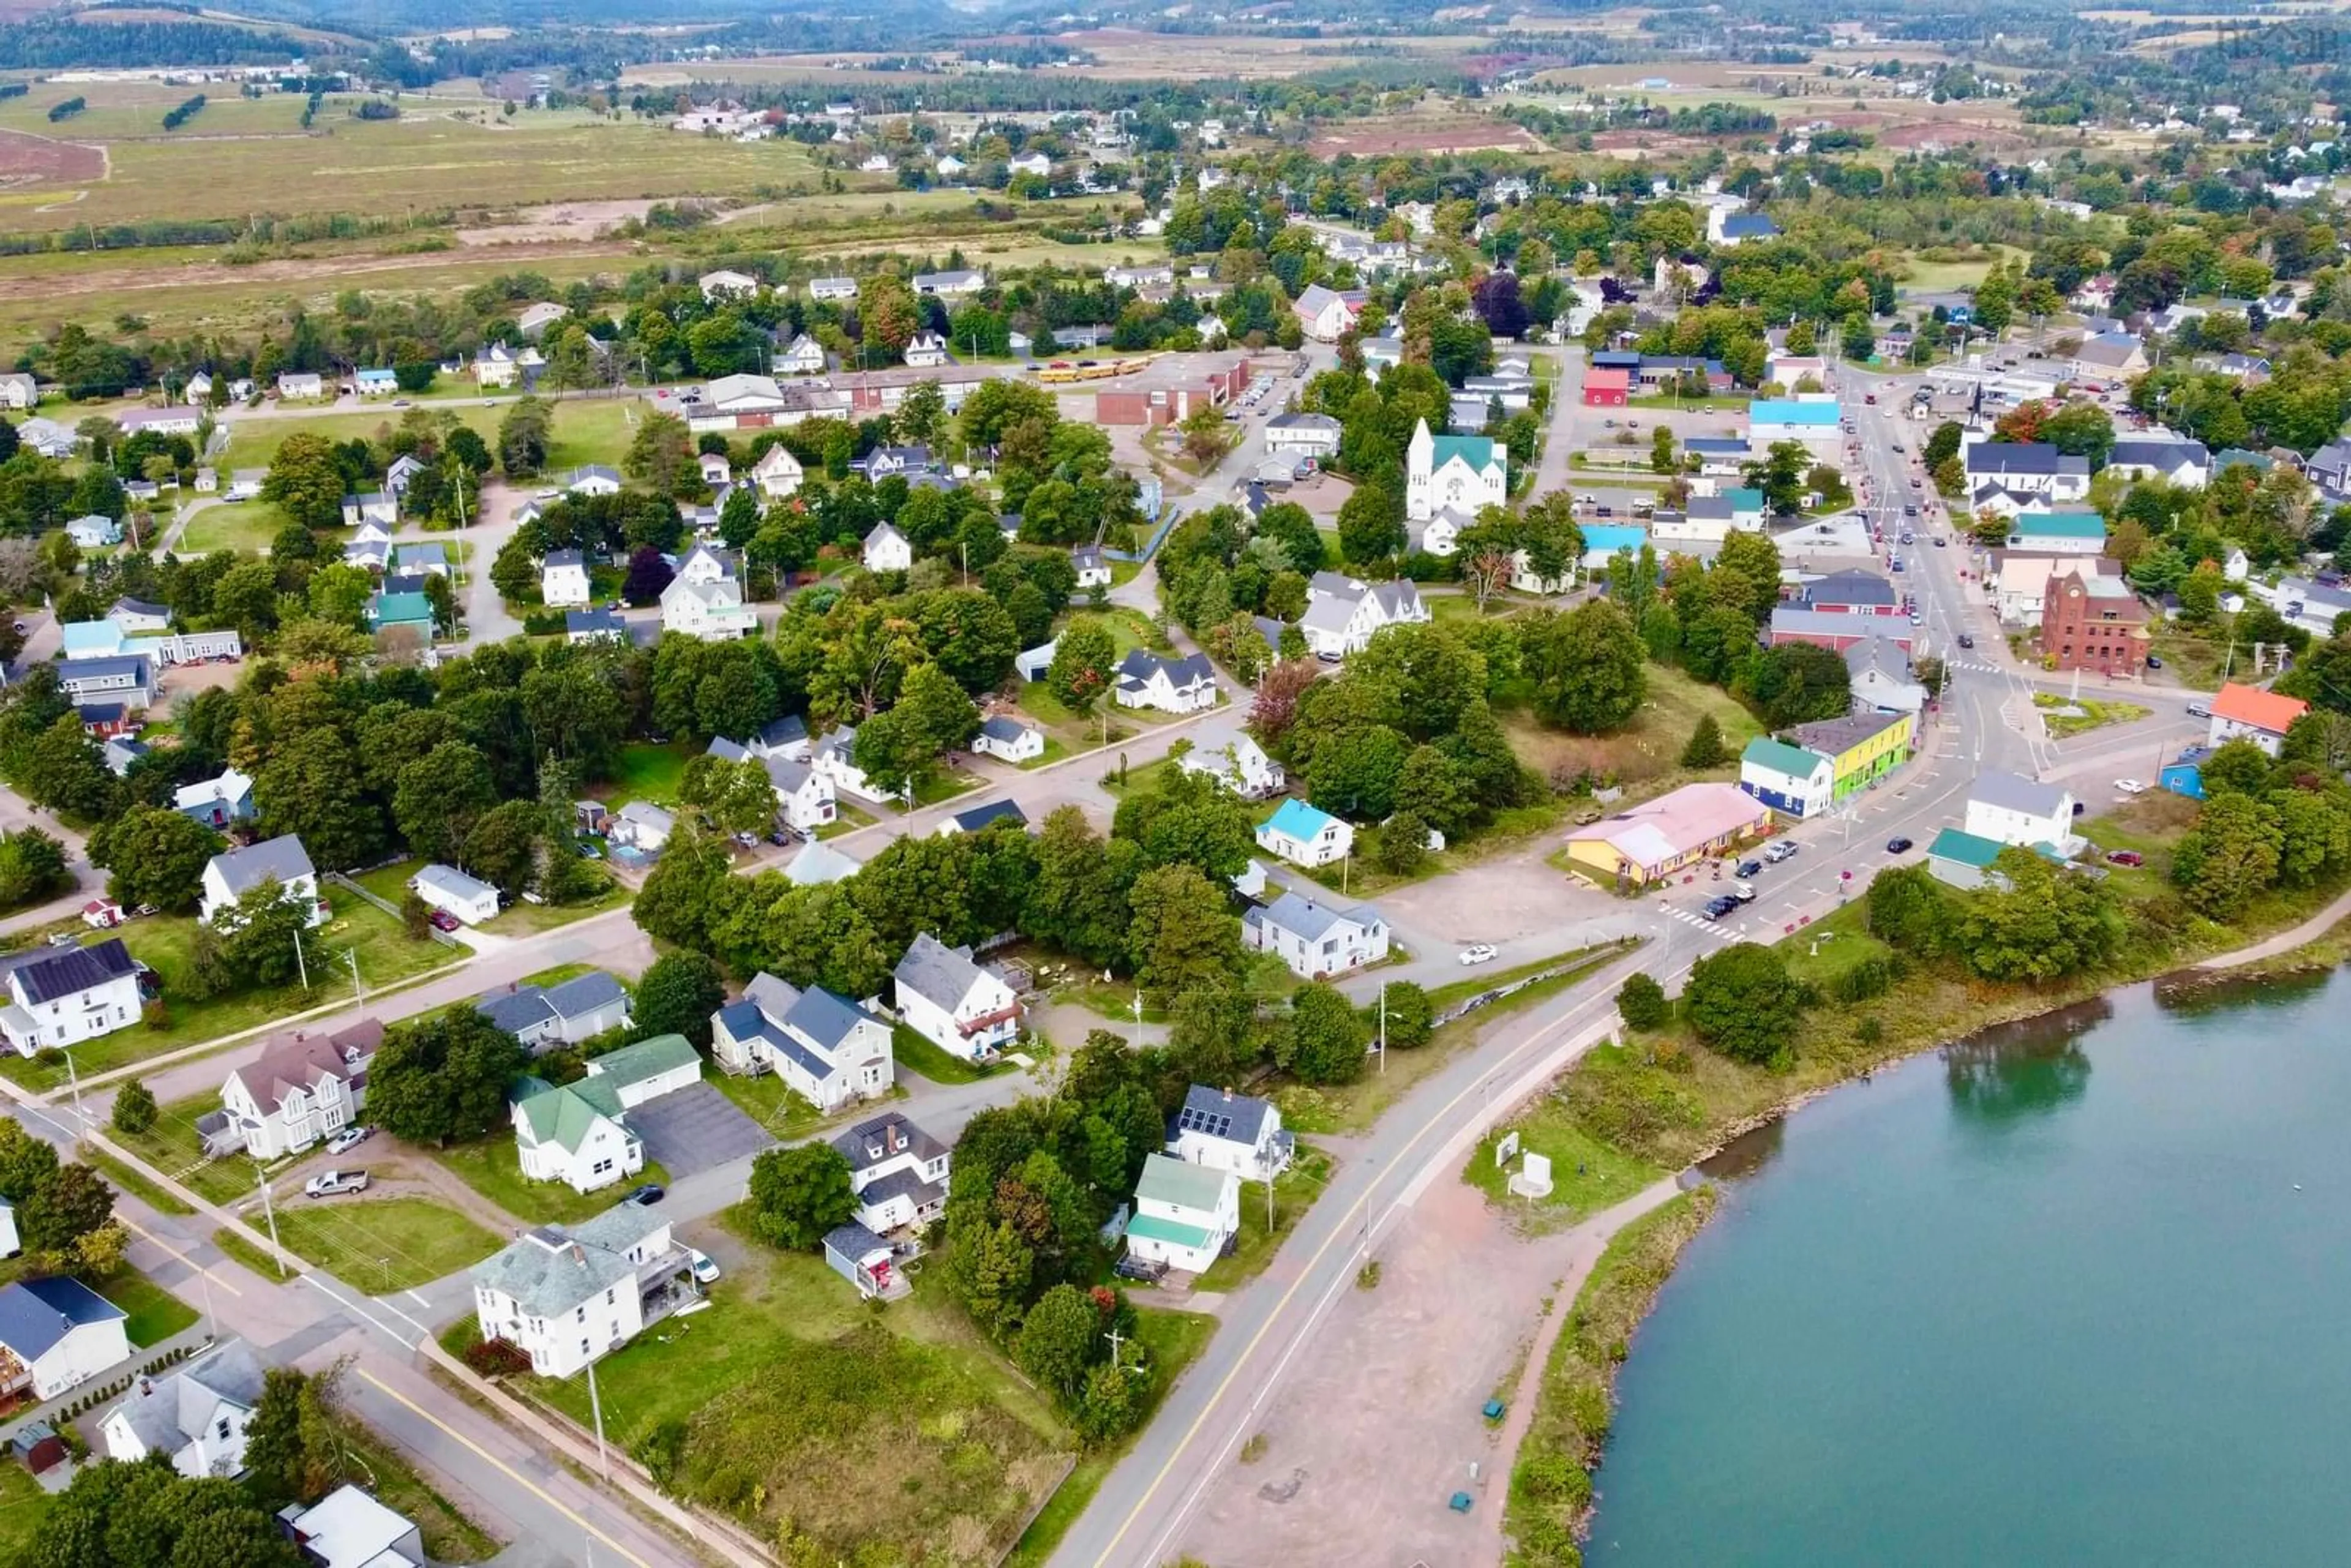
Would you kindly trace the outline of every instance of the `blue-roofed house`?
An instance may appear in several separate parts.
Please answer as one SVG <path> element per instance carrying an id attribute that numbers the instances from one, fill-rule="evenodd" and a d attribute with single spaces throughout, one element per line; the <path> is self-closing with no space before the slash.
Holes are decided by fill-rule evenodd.
<path id="1" fill-rule="evenodd" d="M 893 1039 L 889 1026 L 858 1006 L 821 988 L 799 988 L 764 971 L 751 981 L 741 998 L 720 1009 L 713 1019 L 713 1058 L 724 1071 L 738 1076 L 755 1076 L 771 1070 L 793 1092 L 828 1113 L 852 1102 L 887 1094 L 895 1080 Z"/>
<path id="2" fill-rule="evenodd" d="M 391 395 L 399 390 L 395 372 L 388 368 L 362 368 L 355 371 L 356 392 L 361 397 L 386 396 Z"/>
<path id="3" fill-rule="evenodd" d="M 476 1010 L 537 1052 L 567 1044 L 576 1044 L 631 1023 L 628 993 L 616 977 L 602 970 L 593 970 L 551 987 L 517 985 L 476 999 Z"/>
<path id="4" fill-rule="evenodd" d="M 0 1397 L 22 1396 L 37 1403 L 48 1400 L 125 1361 L 131 1354 L 124 1311 L 71 1278 L 56 1277 L 11 1283 L 0 1291 L 0 1350 L 8 1354 L 0 1380 Z"/>
<path id="5" fill-rule="evenodd" d="M 1758 399 L 1750 403 L 1748 439 L 1752 446 L 1762 450 L 1778 442 L 1792 440 L 1811 444 L 1825 443 L 1834 445 L 1841 440 L 1841 405 L 1830 400 Z"/>
<path id="6" fill-rule="evenodd" d="M 1718 207 L 1713 213 L 1709 237 L 1723 246 L 1734 246 L 1743 243 L 1763 241 L 1777 237 L 1781 232 L 1771 217 L 1761 213 L 1732 212 Z"/>
<path id="7" fill-rule="evenodd" d="M 1342 860 L 1352 852 L 1354 829 L 1351 825 L 1300 800 L 1285 800 L 1272 815 L 1256 828 L 1256 839 L 1259 848 L 1294 864 L 1314 868 Z"/>

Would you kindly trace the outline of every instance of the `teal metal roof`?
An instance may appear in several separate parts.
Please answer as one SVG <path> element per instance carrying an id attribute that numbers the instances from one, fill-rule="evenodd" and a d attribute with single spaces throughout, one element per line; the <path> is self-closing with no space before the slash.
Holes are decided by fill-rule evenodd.
<path id="1" fill-rule="evenodd" d="M 1751 739 L 1742 753 L 1741 760 L 1792 778 L 1808 778 L 1831 760 L 1820 754 L 1769 737 L 1761 737 Z"/>
<path id="2" fill-rule="evenodd" d="M 2064 512 L 2043 514 L 2022 514 L 2015 520 L 2014 532 L 2021 537 L 2041 537 L 2093 539 L 2104 539 L 2107 529 L 2104 518 L 2095 512 Z"/>

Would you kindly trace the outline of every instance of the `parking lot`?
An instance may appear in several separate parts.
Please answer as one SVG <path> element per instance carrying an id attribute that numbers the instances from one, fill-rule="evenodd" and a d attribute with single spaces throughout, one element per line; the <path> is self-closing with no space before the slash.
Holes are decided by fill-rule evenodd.
<path id="1" fill-rule="evenodd" d="M 650 1101 L 628 1111 L 629 1124 L 643 1138 L 648 1157 L 663 1165 L 674 1180 L 758 1154 L 775 1143 L 763 1128 L 710 1083 L 698 1083 Z"/>

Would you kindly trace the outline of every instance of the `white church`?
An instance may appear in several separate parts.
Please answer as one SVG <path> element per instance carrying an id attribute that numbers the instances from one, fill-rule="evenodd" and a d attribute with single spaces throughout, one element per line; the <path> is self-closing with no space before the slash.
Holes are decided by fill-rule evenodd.
<path id="1" fill-rule="evenodd" d="M 1419 547 L 1437 555 L 1450 554 L 1459 529 L 1468 525 L 1484 507 L 1504 505 L 1508 492 L 1506 453 L 1499 443 L 1483 435 L 1433 435 L 1425 419 L 1417 423 L 1407 451 L 1406 517 Z"/>

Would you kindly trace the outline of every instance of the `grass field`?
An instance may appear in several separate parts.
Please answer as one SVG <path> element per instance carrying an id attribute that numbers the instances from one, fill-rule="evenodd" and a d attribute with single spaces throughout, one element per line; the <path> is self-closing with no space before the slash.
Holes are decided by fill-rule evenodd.
<path id="1" fill-rule="evenodd" d="M 637 742 L 622 747 L 611 779 L 600 786 L 603 798 L 622 803 L 641 800 L 674 809 L 676 805 L 684 766 L 699 752 L 683 741 L 662 744 Z"/>
<path id="2" fill-rule="evenodd" d="M 418 1197 L 305 1199 L 289 1194 L 281 1197 L 276 1210 L 278 1240 L 289 1250 L 371 1294 L 418 1286 L 478 1262 L 497 1249 L 503 1240 L 475 1221 L 435 1201 Z M 264 1276 L 275 1278 L 273 1267 Z"/>
<path id="3" fill-rule="evenodd" d="M 51 1507 L 51 1497 L 22 1465 L 13 1462 L 0 1466 L 0 1561 L 17 1562 Z"/>
<path id="4" fill-rule="evenodd" d="M 1734 759 L 1749 740 L 1764 732 L 1749 710 L 1719 688 L 1700 684 L 1677 669 L 1653 664 L 1646 665 L 1647 695 L 1632 724 L 1611 735 L 1578 737 L 1542 725 L 1521 710 L 1504 714 L 1503 722 L 1521 759 L 1547 777 L 1559 770 L 1588 770 L 1598 782 L 1612 779 L 1625 789 L 1627 801 L 1646 799 L 1696 779 L 1734 778 L 1736 763 L 1702 773 L 1683 769 L 1678 759 L 1701 716 L 1711 714 L 1719 727 L 1727 751 Z"/>
<path id="5" fill-rule="evenodd" d="M 772 1071 L 752 1078 L 714 1070 L 707 1073 L 705 1079 L 778 1141 L 796 1140 L 809 1135 L 830 1119 L 812 1103 L 789 1089 Z"/>
<path id="6" fill-rule="evenodd" d="M 258 553 L 268 549 L 287 520 L 275 505 L 262 502 L 240 502 L 211 505 L 195 513 L 190 519 L 173 551 L 183 558 L 223 549 Z"/>
<path id="7" fill-rule="evenodd" d="M 1283 1239 L 1322 1192 L 1333 1174 L 1334 1161 L 1327 1154 L 1301 1145 L 1290 1166 L 1274 1182 L 1270 1228 L 1263 1182 L 1243 1182 L 1239 1206 L 1240 1228 L 1235 1252 L 1218 1259 L 1195 1281 L 1196 1290 L 1214 1292 L 1230 1291 L 1262 1271 Z"/>
<path id="8" fill-rule="evenodd" d="M 1001 1061 L 985 1065 L 955 1057 L 904 1023 L 893 1027 L 893 1054 L 898 1067 L 911 1071 L 935 1083 L 945 1085 L 971 1083 L 1010 1069 Z"/>
<path id="9" fill-rule="evenodd" d="M 418 1151 L 440 1161 L 484 1197 L 526 1224 L 580 1223 L 613 1207 L 617 1195 L 640 1183 L 669 1184 L 671 1177 L 658 1163 L 648 1159 L 642 1172 L 621 1184 L 582 1195 L 562 1182 L 541 1182 L 526 1178 L 520 1169 L 518 1153 L 511 1134 L 502 1128 L 482 1140 L 436 1152 Z"/>
<path id="10" fill-rule="evenodd" d="M 127 1314 L 125 1331 L 133 1347 L 143 1348 L 156 1344 L 196 1322 L 199 1314 L 196 1310 L 149 1279 L 127 1268 L 102 1285 L 100 1293 Z"/>
<path id="11" fill-rule="evenodd" d="M 1531 1231 L 1573 1224 L 1636 1193 L 1666 1175 L 1664 1171 L 1604 1145 L 1574 1124 L 1573 1112 L 1552 1092 L 1547 1093 L 1481 1139 L 1463 1172 L 1463 1179 L 1485 1194 L 1489 1203 L 1511 1215 Z M 1549 1157 L 1553 1188 L 1546 1198 L 1531 1200 L 1509 1194 L 1506 1184 L 1511 1168 L 1497 1165 L 1493 1153 L 1502 1136 L 1516 1134 L 1521 1151 Z"/>
<path id="12" fill-rule="evenodd" d="M 255 1193 L 258 1177 L 254 1161 L 240 1155 L 206 1163 L 195 1124 L 197 1118 L 219 1108 L 218 1092 L 206 1092 L 159 1106 L 157 1119 L 150 1128 L 137 1135 L 110 1129 L 109 1136 L 146 1164 L 212 1202 L 224 1205 L 238 1202 Z"/>
<path id="13" fill-rule="evenodd" d="M 240 991 L 191 1003 L 181 991 L 190 969 L 197 922 L 193 915 L 157 915 L 133 921 L 118 931 L 132 956 L 152 968 L 162 983 L 165 1016 L 161 1028 L 140 1022 L 74 1046 L 74 1066 L 83 1077 L 246 1030 L 349 994 L 350 973 L 345 953 L 355 953 L 360 979 L 371 989 L 448 962 L 450 955 L 436 944 L 410 940 L 394 919 L 351 894 L 330 886 L 323 889 L 333 909 L 330 920 L 303 938 L 312 988 Z M 20 1085 L 44 1092 L 69 1082 L 67 1065 L 49 1052 L 30 1059 L 10 1054 L 0 1069 Z"/>
<path id="14" fill-rule="evenodd" d="M 678 1461 L 664 1485 L 772 1531 L 787 1513 L 824 1561 L 924 1562 L 993 1558 L 1010 1546 L 1027 1515 L 1061 1478 L 1071 1443 L 1054 1414 L 987 1345 L 938 1285 L 917 1278 L 914 1293 L 875 1312 L 815 1255 L 781 1253 L 746 1235 L 747 1254 L 712 1288 L 713 1310 L 690 1318 L 674 1318 L 603 1359 L 596 1369 L 605 1429 L 626 1447 L 664 1427 L 675 1431 Z M 525 1386 L 585 1427 L 591 1418 L 585 1380 L 526 1379 Z M 729 1211 L 725 1223 L 741 1229 L 740 1212 Z"/>
<path id="15" fill-rule="evenodd" d="M 317 434 L 334 442 L 377 439 L 399 425 L 402 412 L 386 408 L 340 412 L 323 412 L 297 418 L 252 418 L 230 421 L 231 440 L 217 464 L 224 468 L 266 466 L 287 437 L 298 433 Z M 632 434 L 632 408 L 627 399 L 567 399 L 557 402 L 547 468 L 550 474 L 591 462 L 616 465 L 623 455 Z M 491 440 L 508 404 L 459 406 L 441 411 Z M 275 507 L 258 508 L 274 515 Z"/>

